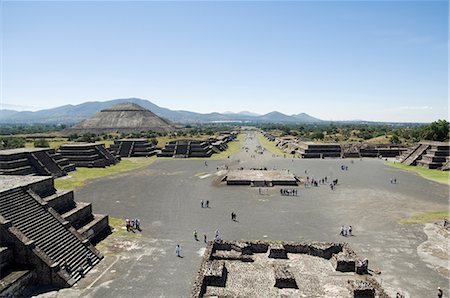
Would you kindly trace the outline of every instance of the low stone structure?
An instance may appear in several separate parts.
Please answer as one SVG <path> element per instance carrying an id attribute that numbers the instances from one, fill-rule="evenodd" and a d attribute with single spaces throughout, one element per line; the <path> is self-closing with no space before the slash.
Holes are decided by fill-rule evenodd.
<path id="1" fill-rule="evenodd" d="M 220 153 L 220 149 L 213 147 L 209 141 L 189 140 L 178 140 L 174 141 L 171 141 L 165 145 L 161 152 L 156 155 L 159 157 L 173 157 L 178 158 L 201 157 L 210 157 L 214 153 Z"/>
<path id="2" fill-rule="evenodd" d="M 210 297 L 376 297 L 385 298 L 389 297 L 376 280 L 366 275 L 357 275 L 355 265 L 351 271 L 337 266 L 335 260 L 337 255 L 345 255 L 352 264 L 360 260 L 347 243 L 333 243 L 313 242 L 309 243 L 285 242 L 274 243 L 257 241 L 226 241 L 224 242 L 210 242 L 207 247 L 191 293 L 191 298 Z M 275 249 L 277 254 L 281 253 L 286 254 L 286 258 L 272 258 Z M 226 254 L 229 258 L 222 258 Z"/>
<path id="3" fill-rule="evenodd" d="M 241 169 L 243 170 L 229 170 L 224 177 L 222 181 L 226 181 L 227 185 L 249 185 L 255 187 L 264 187 L 278 185 L 298 185 L 298 180 L 295 175 L 286 170 L 257 170 L 253 169 L 247 170 Z"/>
<path id="4" fill-rule="evenodd" d="M 415 146 L 407 151 L 399 158 L 400 162 L 406 165 L 415 165 L 420 166 L 431 169 L 440 169 L 447 170 L 449 169 L 450 151 L 450 143 L 446 142 L 422 141 Z"/>
<path id="5" fill-rule="evenodd" d="M 0 297 L 7 297 L 20 296 L 21 291 L 31 284 L 49 284 L 59 287 L 69 287 L 73 285 L 97 264 L 103 257 L 95 248 L 91 242 L 95 243 L 103 238 L 110 232 L 107 215 L 92 214 L 92 208 L 90 203 L 75 202 L 73 198 L 73 191 L 55 191 L 53 177 L 21 176 L 0 176 Z"/>
<path id="6" fill-rule="evenodd" d="M 121 139 L 119 140 L 115 140 L 114 143 L 108 149 L 114 156 L 127 157 L 145 157 L 152 156 L 158 153 L 154 145 L 146 139 Z"/>
<path id="7" fill-rule="evenodd" d="M 108 151 L 102 143 L 75 143 L 71 144 L 65 144 L 60 147 L 58 151 L 63 157 L 67 159 L 77 167 L 104 167 L 116 164 L 120 161 Z"/>
<path id="8" fill-rule="evenodd" d="M 382 144 L 376 145 L 371 145 L 365 144 L 359 149 L 360 157 L 380 157 L 380 156 L 384 158 L 386 157 L 391 158 L 399 156 L 403 154 L 407 149 L 401 146 L 395 145 L 386 145 Z"/>
<path id="9" fill-rule="evenodd" d="M 338 157 L 342 157 L 342 150 L 340 145 L 336 143 L 326 143 L 306 142 L 300 142 L 298 152 L 302 158 L 315 158 Z"/>
<path id="10" fill-rule="evenodd" d="M 0 150 L 0 175 L 48 175 L 58 177 L 65 176 L 69 172 L 75 170 L 75 165 L 51 148 L 20 148 L 16 149 Z"/>

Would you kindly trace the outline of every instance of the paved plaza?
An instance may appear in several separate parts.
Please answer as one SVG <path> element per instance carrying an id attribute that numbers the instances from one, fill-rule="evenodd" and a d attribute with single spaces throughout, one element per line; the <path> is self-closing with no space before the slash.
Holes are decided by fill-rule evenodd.
<path id="1" fill-rule="evenodd" d="M 427 255 L 422 248 L 428 239 L 425 225 L 400 225 L 399 220 L 419 212 L 448 210 L 449 187 L 424 179 L 415 174 L 389 167 L 380 159 L 318 159 L 312 160 L 275 157 L 269 152 L 255 155 L 254 151 L 259 144 L 256 137 L 250 132 L 242 146 L 249 147 L 248 152 L 243 150 L 226 160 L 208 160 L 207 167 L 202 159 L 170 159 L 158 160 L 144 168 L 91 181 L 74 193 L 78 200 L 93 203 L 97 212 L 104 213 L 116 218 L 140 218 L 142 229 L 142 237 L 132 237 L 120 244 L 115 253 L 111 253 L 74 288 L 52 292 L 42 295 L 51 297 L 188 297 L 206 245 L 203 241 L 203 233 L 211 241 L 217 229 L 224 240 L 264 240 L 348 242 L 358 255 L 370 259 L 370 267 L 382 273 L 374 276 L 391 295 L 399 291 L 407 297 L 433 297 L 439 285 L 448 294 L 448 279 L 444 278 L 449 263 L 440 264 L 436 259 Z M 292 186 L 267 188 L 267 194 L 256 187 L 244 186 L 228 186 L 217 182 L 225 164 L 229 169 L 246 168 L 264 168 L 286 169 L 300 177 L 338 179 L 338 186 L 332 191 L 328 184 L 315 187 L 296 187 L 299 196 L 280 196 L 280 188 L 292 188 Z M 340 225 L 352 225 L 354 237 L 344 237 L 339 235 Z M 175 248 L 178 243 L 181 247 L 182 258 L 175 257 Z M 209 208 L 201 208 L 201 201 L 210 200 Z M 230 217 L 231 211 L 237 214 L 237 221 L 232 221 Z M 196 229 L 200 241 L 194 240 L 193 233 Z M 397 178 L 398 184 L 390 184 L 390 178 Z M 347 171 L 341 170 L 341 165 L 349 166 Z"/>

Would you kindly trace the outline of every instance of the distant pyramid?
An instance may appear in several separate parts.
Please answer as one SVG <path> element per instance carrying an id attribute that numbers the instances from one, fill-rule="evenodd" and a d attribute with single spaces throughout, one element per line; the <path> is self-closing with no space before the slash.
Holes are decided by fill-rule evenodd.
<path id="1" fill-rule="evenodd" d="M 129 133 L 145 131 L 166 132 L 174 131 L 176 128 L 174 124 L 167 120 L 159 117 L 157 115 L 137 104 L 128 102 L 114 105 L 109 108 L 103 110 L 71 127 L 66 130 L 66 133 L 94 133 L 98 134 L 103 133 Z"/>

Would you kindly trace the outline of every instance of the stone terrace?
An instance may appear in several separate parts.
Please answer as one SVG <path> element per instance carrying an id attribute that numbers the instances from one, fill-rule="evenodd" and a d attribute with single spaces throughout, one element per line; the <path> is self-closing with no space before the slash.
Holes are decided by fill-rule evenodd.
<path id="1" fill-rule="evenodd" d="M 381 287 L 378 282 L 367 275 L 357 275 L 359 259 L 346 243 L 299 243 L 285 242 L 281 243 L 261 242 L 239 242 L 231 241 L 222 243 L 211 242 L 208 246 L 191 294 L 191 298 L 204 297 L 389 297 Z"/>
<path id="2" fill-rule="evenodd" d="M 286 170 L 230 170 L 226 175 L 225 179 L 228 185 L 249 185 L 258 187 L 259 186 L 288 185 L 297 185 L 297 179 L 293 174 Z"/>

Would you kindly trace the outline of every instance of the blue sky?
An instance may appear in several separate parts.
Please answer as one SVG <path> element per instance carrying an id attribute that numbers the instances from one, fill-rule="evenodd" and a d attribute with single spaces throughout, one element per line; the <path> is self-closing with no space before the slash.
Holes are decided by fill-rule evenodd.
<path id="1" fill-rule="evenodd" d="M 14 106 L 18 109 L 45 108 L 90 101 L 134 97 L 144 98 L 164 107 L 202 112 L 250 111 L 262 114 L 275 110 L 288 114 L 305 112 L 319 118 L 329 120 L 359 119 L 381 121 L 409 121 L 426 122 L 448 117 L 448 1 L 386 2 L 358 1 L 278 2 L 38 2 L 3 1 L 1 9 L 2 57 L 1 102 L 4 108 Z"/>

